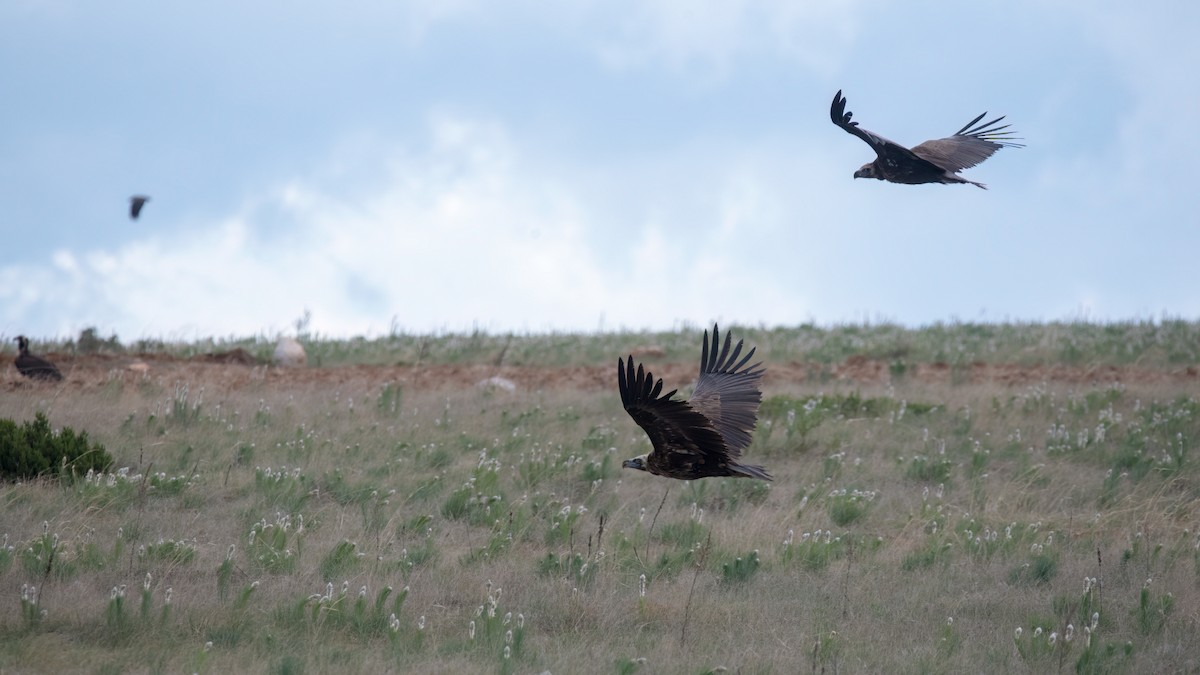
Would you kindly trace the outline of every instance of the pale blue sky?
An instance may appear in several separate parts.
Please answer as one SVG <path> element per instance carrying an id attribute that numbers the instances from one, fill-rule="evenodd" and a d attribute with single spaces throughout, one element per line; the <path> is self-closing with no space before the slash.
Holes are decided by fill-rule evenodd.
<path id="1" fill-rule="evenodd" d="M 917 325 L 950 320 L 1113 320 L 1200 316 L 1197 280 L 1200 86 L 1200 4 L 1183 2 L 803 3 L 789 1 L 491 2 L 480 0 L 328 3 L 193 3 L 9 0 L 0 11 L 0 335 L 69 336 L 90 325 L 126 339 L 274 333 L 311 310 L 311 328 L 330 335 L 376 334 L 395 323 L 406 330 L 569 330 L 656 328 L 717 320 L 766 325 L 881 320 Z M 851 178 L 872 150 L 828 122 L 829 101 L 842 88 L 863 127 L 908 145 L 948 135 L 984 110 L 1007 117 L 1029 147 L 1002 151 L 963 175 L 990 187 L 894 185 Z M 127 197 L 151 194 L 140 221 L 127 219 Z"/>

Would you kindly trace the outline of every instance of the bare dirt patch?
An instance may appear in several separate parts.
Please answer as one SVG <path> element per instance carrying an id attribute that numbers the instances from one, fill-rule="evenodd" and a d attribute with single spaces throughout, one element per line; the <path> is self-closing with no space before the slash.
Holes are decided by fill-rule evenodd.
<path id="1" fill-rule="evenodd" d="M 290 387 L 375 387 L 390 383 L 431 389 L 475 386 L 494 376 L 513 381 L 521 391 L 568 389 L 591 391 L 615 387 L 615 366 L 576 366 L 558 367 L 471 365 L 424 365 L 406 366 L 362 365 L 286 368 L 258 364 L 246 351 L 237 351 L 207 354 L 187 359 L 158 354 L 72 356 L 52 353 L 47 355 L 62 371 L 66 380 L 58 386 L 82 390 L 97 387 L 117 378 L 128 383 L 145 377 L 164 382 L 201 382 L 220 389 L 235 390 L 253 387 L 285 388 Z M 767 387 L 820 382 L 836 382 L 854 385 L 883 385 L 902 379 L 931 384 L 994 384 L 1017 387 L 1040 383 L 1093 384 L 1118 383 L 1135 384 L 1200 382 L 1200 371 L 1195 367 L 1157 369 L 1134 366 L 1040 365 L 977 362 L 956 366 L 941 362 L 910 364 L 901 375 L 893 373 L 887 361 L 859 355 L 838 364 L 794 361 L 768 364 L 764 381 Z M 693 362 L 660 364 L 644 362 L 656 377 L 662 377 L 667 387 L 684 387 L 694 381 L 696 366 Z M 0 381 L 4 391 L 50 386 L 25 380 L 8 364 Z"/>

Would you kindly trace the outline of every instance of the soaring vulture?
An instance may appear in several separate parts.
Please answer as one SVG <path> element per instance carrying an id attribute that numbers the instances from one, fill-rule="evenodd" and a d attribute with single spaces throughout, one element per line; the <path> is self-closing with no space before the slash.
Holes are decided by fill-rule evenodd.
<path id="1" fill-rule="evenodd" d="M 839 89 L 833 100 L 831 107 L 831 118 L 834 124 L 866 142 L 877 154 L 875 161 L 864 165 L 853 174 L 855 178 L 872 178 L 906 184 L 939 183 L 969 183 L 986 190 L 984 184 L 962 178 L 957 172 L 981 163 L 1002 147 L 1025 147 L 1014 142 L 1013 131 L 1003 131 L 1011 125 L 996 126 L 1004 117 L 975 126 L 987 113 L 978 116 L 953 135 L 947 138 L 927 141 L 910 149 L 859 127 L 857 122 L 851 121 L 852 113 L 845 111 L 847 100 Z"/>
<path id="2" fill-rule="evenodd" d="M 19 372 L 26 377 L 37 380 L 54 381 L 61 381 L 63 377 L 58 368 L 48 361 L 29 352 L 28 339 L 24 336 L 18 336 L 14 339 L 18 344 L 19 353 L 14 362 Z"/>
<path id="3" fill-rule="evenodd" d="M 641 470 L 665 477 L 687 480 L 709 477 L 738 476 L 771 480 L 771 476 L 760 466 L 742 464 L 737 461 L 750 442 L 761 397 L 759 382 L 763 373 L 761 363 L 746 366 L 754 354 L 755 348 L 738 361 L 743 345 L 741 340 L 731 349 L 731 335 L 727 335 L 723 348 L 718 353 L 719 341 L 718 327 L 714 325 L 710 350 L 707 330 L 704 337 L 698 382 L 690 401 L 671 399 L 677 390 L 662 395 L 663 383 L 639 364 L 635 372 L 632 354 L 627 362 L 618 359 L 618 384 L 624 408 L 650 438 L 653 448 L 652 452 L 624 461 L 623 467 Z"/>
<path id="4" fill-rule="evenodd" d="M 130 219 L 135 220 L 138 218 L 145 203 L 150 200 L 150 197 L 143 195 L 134 195 L 130 197 Z"/>

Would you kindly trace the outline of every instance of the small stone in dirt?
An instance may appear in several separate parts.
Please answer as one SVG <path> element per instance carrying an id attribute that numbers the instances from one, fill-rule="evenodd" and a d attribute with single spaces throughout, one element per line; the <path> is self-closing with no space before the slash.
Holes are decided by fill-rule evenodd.
<path id="1" fill-rule="evenodd" d="M 506 378 L 499 376 L 493 376 L 477 382 L 477 386 L 481 388 L 490 389 L 502 389 L 508 392 L 515 392 L 517 387 L 514 382 Z"/>

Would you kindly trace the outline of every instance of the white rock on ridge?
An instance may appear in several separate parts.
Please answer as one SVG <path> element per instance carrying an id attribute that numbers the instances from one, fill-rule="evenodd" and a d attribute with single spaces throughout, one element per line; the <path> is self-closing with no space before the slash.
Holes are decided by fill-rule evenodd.
<path id="1" fill-rule="evenodd" d="M 304 347 L 296 339 L 285 337 L 281 337 L 278 341 L 273 356 L 273 363 L 279 366 L 302 366 L 306 364 L 307 358 Z"/>

